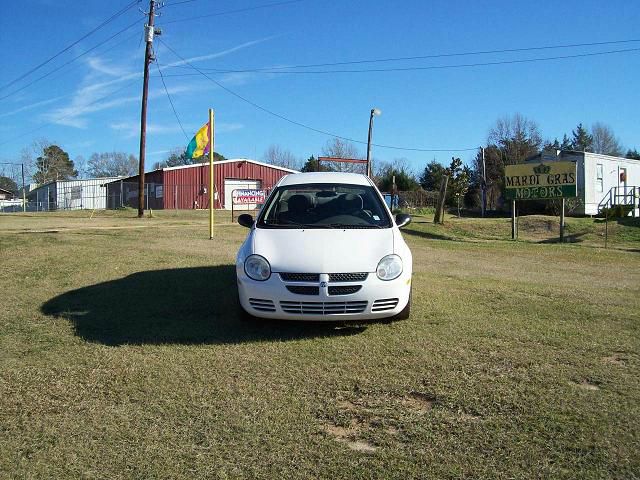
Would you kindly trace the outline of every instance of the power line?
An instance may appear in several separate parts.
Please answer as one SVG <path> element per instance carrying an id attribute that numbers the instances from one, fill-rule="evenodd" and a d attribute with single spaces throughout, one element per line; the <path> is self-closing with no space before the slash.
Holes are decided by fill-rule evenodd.
<path id="1" fill-rule="evenodd" d="M 182 1 L 167 3 L 169 4 L 163 4 L 161 8 L 173 6 L 193 2 L 198 0 L 182 0 Z"/>
<path id="2" fill-rule="evenodd" d="M 447 69 L 473 67 L 490 66 L 510 64 L 529 63 L 567 59 L 611 54 L 635 52 L 640 51 L 640 47 L 633 49 L 628 49 L 563 56 L 547 57 L 528 59 L 521 59 L 490 62 L 430 66 L 420 67 L 406 67 L 400 68 L 378 69 L 342 70 L 301 71 L 260 71 L 254 73 L 273 74 L 322 74 L 369 73 L 375 72 L 379 73 L 388 72 L 411 71 Z M 164 77 L 170 77 L 193 76 L 208 71 L 204 70 L 195 73 L 167 74 Z M 237 73 L 237 71 L 229 70 L 230 71 L 221 70 L 214 73 Z"/>
<path id="3" fill-rule="evenodd" d="M 367 144 L 367 142 L 354 139 L 316 128 L 297 121 L 284 116 L 266 108 L 244 97 L 230 89 L 200 70 L 179 54 L 168 45 L 162 39 L 158 40 L 177 57 L 189 65 L 195 70 L 209 80 L 228 93 L 259 110 L 292 124 L 308 130 L 328 136 L 360 144 Z M 407 151 L 426 152 L 441 152 L 468 151 L 477 150 L 477 147 L 469 148 L 441 149 L 433 149 L 415 148 L 378 144 L 371 145 L 382 148 Z"/>
<path id="4" fill-rule="evenodd" d="M 414 56 L 359 60 L 328 63 L 306 64 L 301 65 L 285 66 L 262 67 L 247 69 L 226 69 L 226 70 L 207 68 L 202 68 L 203 71 L 217 72 L 222 73 L 251 73 L 263 71 L 271 73 L 275 70 L 306 68 L 374 63 L 392 62 L 452 57 L 507 53 L 567 48 L 571 48 L 629 43 L 640 42 L 640 39 L 626 39 L 610 41 L 542 46 L 525 47 L 509 49 L 503 49 L 463 52 L 443 53 Z M 171 67 L 188 68 L 181 65 Z"/>
<path id="5" fill-rule="evenodd" d="M 67 66 L 87 54 L 105 44 L 117 36 L 139 24 L 139 20 L 136 21 L 122 29 L 103 41 L 86 50 L 63 64 L 33 80 L 20 88 L 0 97 L 1 101 L 25 89 L 49 76 Z M 107 51 L 121 43 L 119 43 L 106 50 Z"/>
<path id="6" fill-rule="evenodd" d="M 189 141 L 189 138 L 184 128 L 176 110 L 173 102 L 166 85 L 163 74 L 156 60 L 156 65 L 166 94 L 174 114 L 179 125 L 184 135 L 186 140 Z M 156 58 L 157 60 L 157 55 Z"/>
<path id="7" fill-rule="evenodd" d="M 190 21 L 219 16 L 236 13 L 240 13 L 244 12 L 273 7 L 280 6 L 302 2 L 307 0 L 287 0 L 283 1 L 260 5 L 238 9 L 223 11 L 210 14 L 206 14 L 197 16 L 179 19 L 163 22 L 161 23 L 164 25 L 180 22 Z M 186 3 L 185 1 L 180 3 Z"/>
<path id="8" fill-rule="evenodd" d="M 268 74 L 331 74 L 362 73 L 373 73 L 415 71 L 446 69 L 488 66 L 526 63 L 530 63 L 577 58 L 623 53 L 638 52 L 640 48 L 633 48 L 580 54 L 533 58 L 531 59 L 520 59 L 486 62 L 470 63 L 447 65 L 439 65 L 416 67 L 405 67 L 383 68 L 348 70 L 321 70 L 311 71 L 307 70 L 303 71 L 287 70 L 222 70 L 202 69 L 202 71 L 214 73 L 233 73 L 248 72 Z M 194 74 L 167 74 L 166 77 L 175 76 L 189 76 Z"/>
<path id="9" fill-rule="evenodd" d="M 134 0 L 102 22 L 93 29 L 52 56 L 47 59 L 8 83 L 0 87 L 0 90 L 4 89 L 16 83 L 37 70 L 47 64 L 85 39 L 123 14 L 135 5 L 139 0 Z"/>

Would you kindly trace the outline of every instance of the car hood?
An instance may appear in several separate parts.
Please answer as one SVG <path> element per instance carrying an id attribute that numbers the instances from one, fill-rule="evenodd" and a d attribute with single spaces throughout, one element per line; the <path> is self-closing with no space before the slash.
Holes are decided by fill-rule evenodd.
<path id="1" fill-rule="evenodd" d="M 273 272 L 330 273 L 343 272 L 374 272 L 380 259 L 384 256 L 393 253 L 394 241 L 393 228 L 385 229 L 254 229 L 253 234 L 253 252 L 264 257 L 269 261 Z"/>

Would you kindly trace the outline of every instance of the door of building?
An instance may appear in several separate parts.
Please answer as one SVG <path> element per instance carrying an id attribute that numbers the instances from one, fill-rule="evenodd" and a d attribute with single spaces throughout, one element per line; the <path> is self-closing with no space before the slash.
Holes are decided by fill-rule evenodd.
<path id="1" fill-rule="evenodd" d="M 261 185 L 261 180 L 248 180 L 228 179 L 224 179 L 224 209 L 231 210 L 232 208 L 232 191 L 238 189 L 260 189 Z M 255 203 L 250 205 L 243 205 L 234 207 L 234 209 L 241 210 L 252 210 L 256 208 Z"/>

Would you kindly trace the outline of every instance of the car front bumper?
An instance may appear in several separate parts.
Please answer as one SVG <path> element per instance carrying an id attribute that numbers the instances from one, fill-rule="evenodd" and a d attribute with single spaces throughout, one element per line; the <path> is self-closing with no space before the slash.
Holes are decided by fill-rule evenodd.
<path id="1" fill-rule="evenodd" d="M 406 269 L 397 279 L 390 281 L 383 281 L 377 278 L 375 272 L 369 274 L 365 280 L 352 282 L 328 282 L 328 274 L 321 274 L 318 282 L 297 282 L 285 281 L 275 271 L 267 281 L 256 281 L 248 278 L 242 266 L 238 264 L 236 268 L 239 299 L 243 309 L 255 317 L 290 320 L 333 321 L 362 320 L 388 318 L 400 313 L 408 304 L 411 287 L 411 269 Z M 330 286 L 357 286 L 361 286 L 357 292 L 344 295 L 332 295 L 328 294 Z M 286 286 L 309 286 L 318 287 L 319 294 L 309 295 L 293 293 Z M 326 282 L 327 286 L 320 286 L 320 282 Z"/>

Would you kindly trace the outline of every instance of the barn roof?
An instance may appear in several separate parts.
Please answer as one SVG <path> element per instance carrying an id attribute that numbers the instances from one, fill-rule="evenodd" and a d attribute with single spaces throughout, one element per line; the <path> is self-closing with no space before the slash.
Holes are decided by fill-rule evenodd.
<path id="1" fill-rule="evenodd" d="M 283 171 L 290 173 L 298 173 L 297 170 L 290 169 L 250 159 L 244 158 L 236 158 L 234 159 L 230 159 L 219 161 L 214 162 L 214 165 L 226 164 L 227 163 L 245 162 L 253 164 L 267 167 Z M 187 165 L 182 165 L 171 167 L 166 167 L 161 170 L 166 171 L 183 169 L 201 167 L 209 164 L 207 161 L 202 163 L 198 163 Z"/>

